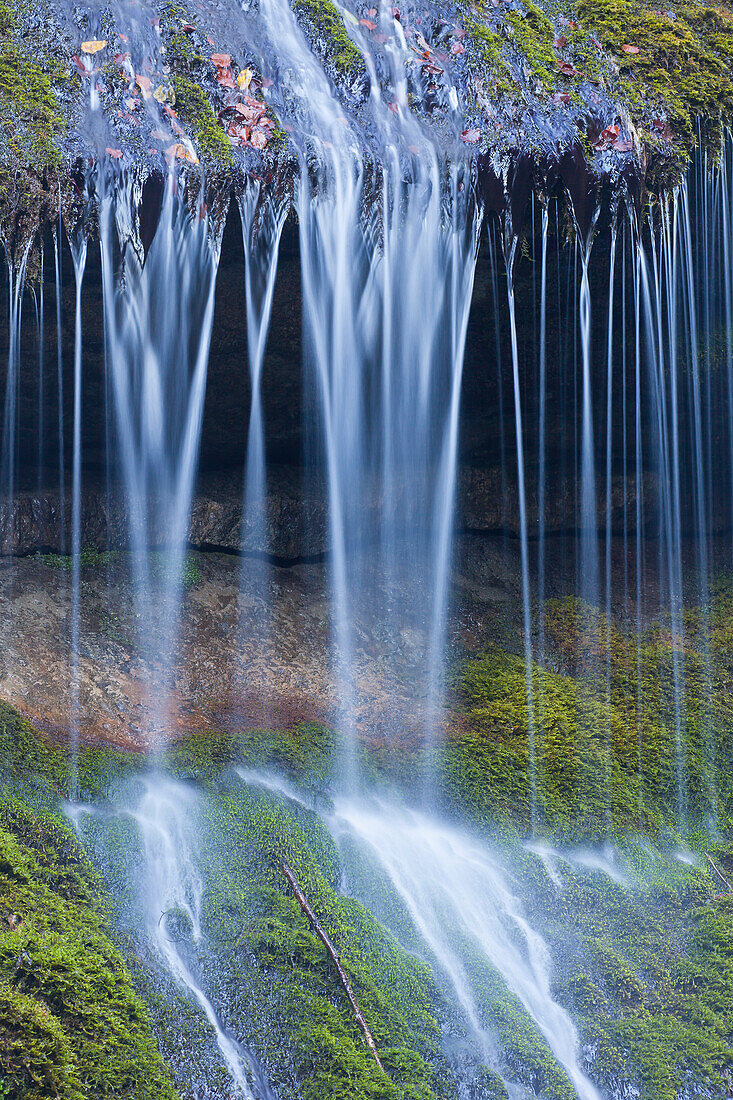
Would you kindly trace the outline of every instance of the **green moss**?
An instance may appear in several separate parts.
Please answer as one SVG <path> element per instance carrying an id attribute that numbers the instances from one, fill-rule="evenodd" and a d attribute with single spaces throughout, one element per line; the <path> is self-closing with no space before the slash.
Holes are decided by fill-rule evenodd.
<path id="1" fill-rule="evenodd" d="M 177 109 L 184 127 L 192 135 L 201 158 L 222 166 L 230 166 L 234 162 L 230 144 L 214 113 L 209 99 L 200 86 L 179 72 L 173 74 L 172 81 L 175 92 Z"/>
<path id="2" fill-rule="evenodd" d="M 340 76 L 353 78 L 362 75 L 364 71 L 364 63 L 361 54 L 347 32 L 342 18 L 336 6 L 329 0 L 292 0 L 292 5 L 296 13 L 304 19 L 325 60 Z"/>
<path id="3" fill-rule="evenodd" d="M 175 1094 L 152 1037 L 146 1012 L 133 990 L 125 964 L 108 939 L 101 913 L 97 880 L 71 832 L 58 821 L 9 797 L 0 804 L 0 1082 L 11 1095 L 29 1099 L 89 1100 L 112 1096 L 174 1100 Z"/>
<path id="4" fill-rule="evenodd" d="M 595 36 L 604 48 L 617 59 L 618 75 L 617 90 L 638 118 L 645 114 L 648 129 L 650 109 L 665 112 L 677 133 L 689 148 L 694 140 L 694 122 L 699 118 L 719 134 L 720 122 L 730 118 L 733 110 L 733 84 L 730 66 L 733 55 L 733 38 L 730 32 L 731 15 L 725 5 L 680 3 L 662 12 L 628 0 L 579 0 L 576 11 L 578 23 L 582 30 Z M 626 44 L 638 47 L 638 54 L 625 54 L 621 48 Z"/>
<path id="5" fill-rule="evenodd" d="M 16 22 L 11 9 L 3 4 L 0 8 L 0 109 L 2 113 L 4 138 L 8 148 L 23 163 L 32 163 L 37 170 L 59 167 L 60 162 L 59 142 L 65 131 L 65 123 L 58 98 L 51 82 L 50 75 L 60 75 L 55 64 L 39 64 L 38 50 L 21 37 L 16 35 Z"/>

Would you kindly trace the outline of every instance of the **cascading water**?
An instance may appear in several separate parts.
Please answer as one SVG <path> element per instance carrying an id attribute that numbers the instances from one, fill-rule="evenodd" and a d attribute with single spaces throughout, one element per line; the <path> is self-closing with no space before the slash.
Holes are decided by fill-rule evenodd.
<path id="1" fill-rule="evenodd" d="M 187 191 L 172 171 L 165 181 L 157 228 L 146 255 L 139 234 L 139 190 L 134 179 L 100 182 L 100 230 L 107 353 L 115 412 L 115 438 L 121 457 L 130 522 L 130 542 L 141 648 L 154 678 L 148 686 L 148 747 L 157 748 L 169 732 L 169 705 L 176 672 L 174 665 L 192 491 L 197 468 L 220 239 L 200 196 L 193 196 L 194 212 L 189 209 Z M 115 269 L 115 232 L 121 256 L 120 270 Z M 157 609 L 154 630 L 149 615 L 155 598 Z"/>
<path id="2" fill-rule="evenodd" d="M 511 995 L 519 1000 L 546 1040 L 553 1054 L 571 1081 L 579 1100 L 600 1100 L 600 1094 L 581 1069 L 577 1034 L 568 1014 L 551 996 L 551 959 L 547 944 L 528 922 L 499 859 L 483 845 L 435 819 L 413 811 L 390 808 L 384 804 L 337 803 L 335 825 L 337 832 L 355 839 L 379 869 L 402 902 L 418 937 L 468 1023 L 481 1060 L 496 1059 L 497 1039 L 486 1004 L 482 1005 L 481 984 L 486 982 L 486 971 L 499 973 Z"/>
<path id="3" fill-rule="evenodd" d="M 292 554 L 303 591 L 320 567 L 329 598 L 330 680 L 318 703 L 340 742 L 336 762 L 302 758 L 298 737 L 320 753 L 320 726 L 284 730 L 272 756 L 317 785 L 330 773 L 336 809 L 318 818 L 302 800 L 296 824 L 268 847 L 262 839 L 280 804 L 264 803 L 243 848 L 226 848 L 241 822 L 236 779 L 218 774 L 205 791 L 166 778 L 165 763 L 209 780 L 225 737 L 208 756 L 175 757 L 179 695 L 195 695 L 179 658 L 184 626 L 183 580 L 200 452 L 225 207 L 189 169 L 196 159 L 175 108 L 158 16 L 128 3 L 120 14 L 129 51 L 116 59 L 138 101 L 127 114 L 154 122 L 166 162 L 164 173 L 137 172 L 114 146 L 102 107 L 108 89 L 90 60 L 108 41 L 94 38 L 77 67 L 90 86 L 86 144 L 76 175 L 76 218 L 65 214 L 74 278 L 74 340 L 71 418 L 64 410 L 61 223 L 54 239 L 58 413 L 59 551 L 66 551 L 65 492 L 70 457 L 70 736 L 74 801 L 82 754 L 87 615 L 82 568 L 88 442 L 85 301 L 94 272 L 98 220 L 104 324 L 106 511 L 121 498 L 136 628 L 126 671 L 146 698 L 141 743 L 161 771 L 109 793 L 110 805 L 67 809 L 89 850 L 111 822 L 135 826 L 140 866 L 127 866 L 138 909 L 126 927 L 208 1022 L 231 1095 L 265 1100 L 274 1093 L 235 1031 L 232 986 L 206 971 L 205 884 L 219 867 L 203 840 L 203 805 L 224 806 L 219 851 L 262 855 L 263 904 L 249 912 L 236 890 L 228 895 L 232 953 L 261 947 L 268 966 L 308 970 L 306 1015 L 315 1005 L 330 1027 L 341 996 L 306 907 L 286 894 L 281 873 L 294 852 L 318 919 L 339 903 L 334 940 L 360 979 L 370 1019 L 380 1002 L 347 938 L 369 907 L 435 977 L 435 1020 L 468 1036 L 471 1070 L 488 1065 L 513 1100 L 550 1086 L 506 1056 L 511 1040 L 491 998 L 505 998 L 549 1066 L 560 1095 L 589 1100 L 635 1094 L 633 1074 L 597 1084 L 573 988 L 554 989 L 553 945 L 519 895 L 522 830 L 560 895 L 562 863 L 601 873 L 620 890 L 632 887 L 615 867 L 616 810 L 631 784 L 626 729 L 636 729 L 637 824 L 644 829 L 650 744 L 670 736 L 675 758 L 653 811 L 684 859 L 696 833 L 714 839 L 719 809 L 714 612 L 716 533 L 733 511 L 733 147 L 728 137 L 716 175 L 705 160 L 689 182 L 642 207 L 629 194 L 595 202 L 583 231 L 564 193 L 541 201 L 526 225 L 502 158 L 475 160 L 450 59 L 465 53 L 458 27 L 444 59 L 415 34 L 420 13 L 381 2 L 365 16 L 351 1 L 333 7 L 364 63 L 361 80 L 345 91 L 285 0 L 226 9 L 201 5 L 211 30 L 261 61 L 255 102 L 252 70 L 213 63 L 228 97 L 219 116 L 273 113 L 291 139 L 290 163 L 236 182 L 243 260 L 245 336 L 231 357 L 250 377 L 240 531 L 238 543 L 239 646 L 265 649 L 280 620 L 270 543 L 277 508 L 268 481 L 266 353 L 282 239 L 291 204 L 297 217 L 305 368 L 303 464 L 313 500 L 325 481 L 328 537 L 324 552 Z M 519 651 L 520 706 L 498 673 L 470 699 L 473 740 L 462 761 L 448 736 L 446 671 L 474 650 L 495 609 L 466 604 L 452 617 L 454 540 L 465 351 L 483 217 L 489 221 L 486 325 L 497 377 L 502 554 L 514 563 L 516 618 L 501 638 L 503 659 Z M 21 319 L 32 241 L 9 266 L 9 341 L 0 478 L 7 506 L 6 544 L 13 553 L 19 442 L 23 433 Z M 515 753 L 501 807 L 516 836 L 514 856 L 436 814 L 467 811 L 454 779 L 465 764 L 479 792 L 468 811 L 487 825 L 497 761 Z M 35 311 L 38 348 L 33 450 L 39 498 L 50 453 L 42 259 Z M 405 744 L 412 755 L 399 777 L 404 805 L 366 798 Z M 568 840 L 574 829 L 591 831 L 603 848 L 581 855 L 536 839 L 546 828 Z M 241 691 L 259 692 L 265 746 L 275 722 L 266 668 L 258 682 L 246 667 Z M 327 1059 L 316 1030 L 307 1056 L 290 1054 L 283 1081 Z M 474 1079 L 455 1056 L 449 1090 L 474 1100 Z M 293 787 L 280 776 L 268 781 L 273 797 L 298 801 Z M 578 743 L 563 757 L 562 740 L 572 703 Z M 569 589 L 577 600 L 563 620 L 549 601 Z M 360 1055 L 347 1020 L 337 1017 L 340 1038 Z M 95 34 L 107 34 L 104 12 L 86 13 Z M 205 619 L 217 597 L 203 591 L 195 612 Z M 513 413 L 514 455 L 507 443 L 504 405 Z M 421 112 L 427 100 L 442 122 L 431 130 Z M 387 1050 L 387 1075 L 400 1072 L 400 1058 Z M 476 584 L 489 606 L 497 586 Z M 488 543 L 492 524 L 468 532 Z M 430 810 L 410 809 L 418 791 Z M 574 243 L 563 243 L 565 213 Z M 299 920 L 298 944 L 285 938 Z M 239 773 L 249 787 L 263 778 Z"/>
<path id="4" fill-rule="evenodd" d="M 155 954 L 178 986 L 200 1009 L 214 1033 L 216 1044 L 233 1089 L 229 1095 L 247 1100 L 274 1100 L 274 1096 L 259 1068 L 245 1049 L 226 1029 L 206 989 L 204 980 L 194 972 L 195 963 L 188 959 L 169 927 L 171 915 L 190 924 L 190 936 L 195 951 L 202 940 L 201 915 L 203 888 L 197 838 L 200 801 L 194 789 L 161 776 L 151 776 L 145 780 L 142 792 L 134 792 L 128 802 L 121 800 L 113 815 L 101 813 L 94 807 L 78 804 L 69 806 L 67 810 L 80 836 L 92 845 L 100 844 L 103 853 L 105 829 L 116 827 L 127 818 L 133 822 L 141 843 L 140 864 L 142 875 L 135 887 L 137 901 L 141 907 L 144 922 L 143 941 Z M 142 930 L 133 923 L 129 933 L 139 938 Z"/>

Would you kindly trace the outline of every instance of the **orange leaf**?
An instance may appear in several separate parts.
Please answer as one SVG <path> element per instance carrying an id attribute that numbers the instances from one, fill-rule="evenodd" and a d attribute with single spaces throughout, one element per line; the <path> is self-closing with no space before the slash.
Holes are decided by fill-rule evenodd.
<path id="1" fill-rule="evenodd" d="M 622 51 L 628 54 L 634 55 L 639 53 L 639 48 L 636 46 L 628 44 L 624 44 L 622 47 Z"/>
<path id="2" fill-rule="evenodd" d="M 81 43 L 81 48 L 82 52 L 88 54 L 95 54 L 105 48 L 107 44 L 106 40 L 89 40 Z"/>
<path id="3" fill-rule="evenodd" d="M 121 158 L 123 154 L 121 150 L 114 148 L 106 147 L 106 153 L 111 157 L 117 159 Z"/>

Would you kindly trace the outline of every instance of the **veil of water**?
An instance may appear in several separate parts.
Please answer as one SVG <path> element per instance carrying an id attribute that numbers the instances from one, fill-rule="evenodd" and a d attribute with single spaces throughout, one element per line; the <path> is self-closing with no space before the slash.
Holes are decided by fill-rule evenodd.
<path id="1" fill-rule="evenodd" d="M 23 385 L 33 375 L 33 455 L 23 476 L 41 499 L 50 465 L 58 513 L 57 545 L 31 548 L 68 553 L 69 739 L 73 773 L 79 768 L 87 701 L 83 686 L 89 658 L 84 581 L 85 493 L 104 454 L 106 514 L 121 509 L 135 631 L 129 664 L 146 704 L 141 746 L 157 766 L 102 807 L 82 805 L 75 773 L 67 812 L 90 849 L 111 823 L 134 827 L 138 846 L 129 866 L 143 950 L 206 1020 L 232 1096 L 265 1100 L 276 1094 L 230 1023 L 226 989 L 206 969 L 206 851 L 199 827 L 207 797 L 237 798 L 231 773 L 224 795 L 164 775 L 165 749 L 182 732 L 184 583 L 201 449 L 219 267 L 230 198 L 242 245 L 241 339 L 230 355 L 250 397 L 240 424 L 245 453 L 226 457 L 243 474 L 236 583 L 241 621 L 232 663 L 246 650 L 266 653 L 280 622 L 271 542 L 277 520 L 270 458 L 267 348 L 284 241 L 299 245 L 304 410 L 297 440 L 305 501 L 324 499 L 328 543 L 291 576 L 290 596 L 321 584 L 328 597 L 321 715 L 338 739 L 331 810 L 317 820 L 328 891 L 371 909 L 407 951 L 427 961 L 446 1014 L 468 1038 L 472 1068 L 487 1064 L 504 1082 L 511 1100 L 528 1095 L 486 990 L 505 994 L 559 1075 L 564 1095 L 606 1100 L 570 1011 L 555 993 L 553 947 L 519 896 L 519 859 L 531 859 L 561 892 L 561 865 L 580 867 L 627 888 L 614 856 L 615 653 L 620 636 L 629 656 L 621 719 L 635 732 L 639 827 L 645 822 L 646 702 L 653 696 L 656 727 L 675 745 L 667 790 L 669 829 L 683 859 L 698 838 L 715 838 L 720 809 L 712 604 L 721 560 L 729 570 L 733 546 L 719 547 L 733 515 L 733 139 L 725 137 L 719 167 L 702 158 L 685 182 L 640 204 L 622 184 L 610 204 L 600 192 L 583 229 L 567 193 L 531 199 L 531 219 L 515 208 L 507 164 L 473 158 L 448 54 L 430 93 L 442 124 L 430 129 L 419 110 L 427 94 L 405 16 L 384 0 L 364 15 L 351 0 L 333 8 L 365 64 L 358 86 L 341 88 L 288 0 L 197 7 L 219 36 L 258 59 L 261 97 L 290 138 L 287 155 L 220 194 L 205 173 L 190 172 L 193 147 L 165 96 L 142 95 L 141 113 L 181 141 L 163 171 L 146 176 L 112 148 L 97 81 L 90 80 L 85 140 L 95 155 L 79 159 L 75 200 L 41 246 L 37 273 L 33 239 L 8 256 L 8 348 L 0 457 L 4 553 L 15 554 L 21 502 L 18 454 L 30 434 Z M 441 767 L 450 754 L 448 670 L 476 645 L 471 607 L 452 608 L 458 523 L 462 549 L 501 534 L 496 560 L 516 566 L 504 593 L 517 621 L 496 634 L 519 669 L 522 714 L 502 734 L 522 742 L 514 853 L 450 823 Z M 545 684 L 578 674 L 577 718 L 592 745 L 591 760 L 566 779 L 581 805 L 588 790 L 603 790 L 599 848 L 577 852 L 542 840 L 555 728 Z M 501 499 L 486 527 L 472 527 L 472 500 L 459 497 L 464 363 L 471 304 L 490 356 L 476 390 L 488 378 Z M 87 296 L 94 277 L 101 286 L 105 407 L 96 457 L 87 401 Z M 117 14 L 129 35 L 132 69 L 167 69 L 157 17 L 129 2 Z M 364 766 L 370 744 L 419 746 L 413 775 L 399 775 L 402 801 L 379 790 L 383 760 Z M 550 600 L 570 586 L 578 619 L 579 649 L 569 657 L 551 630 Z M 239 771 L 245 786 L 266 786 L 273 799 L 299 800 L 289 779 Z M 264 728 L 276 725 L 267 690 L 245 666 L 238 689 L 260 692 Z M 32 370 L 23 359 L 30 271 L 36 334 Z M 64 363 L 64 284 L 73 292 L 73 357 Z M 454 1059 L 456 1096 L 473 1100 L 471 1078 Z M 482 622 L 496 626 L 495 587 L 486 583 Z M 52 288 L 55 302 L 55 393 L 49 345 Z M 86 14 L 100 35 L 107 17 L 96 5 Z M 173 935 L 170 914 L 184 920 L 190 936 Z M 328 859 L 336 838 L 344 881 Z M 480 457 L 470 472 L 493 485 Z M 12 610 L 12 568 L 1 596 Z"/>
<path id="2" fill-rule="evenodd" d="M 174 660 L 192 491 L 196 473 L 214 304 L 215 281 L 219 255 L 219 237 L 201 196 L 190 196 L 172 173 L 165 181 L 157 226 L 146 256 L 139 232 L 139 192 L 134 179 L 122 180 L 111 190 L 107 181 L 100 196 L 100 231 L 107 359 L 112 384 L 116 434 L 124 474 L 141 649 L 147 653 L 154 679 L 149 686 L 152 720 L 148 731 L 149 745 L 156 748 L 160 734 L 168 734 L 168 698 L 174 687 Z M 156 607 L 155 630 L 149 618 L 153 602 Z M 116 246 L 119 251 L 119 266 L 115 265 Z"/>
<path id="3" fill-rule="evenodd" d="M 144 781 L 142 793 L 136 792 L 117 807 L 114 816 L 105 815 L 93 807 L 78 804 L 68 807 L 68 812 L 80 836 L 93 844 L 103 840 L 105 828 L 114 828 L 128 819 L 133 822 L 141 845 L 140 862 L 142 873 L 135 892 L 143 914 L 144 929 L 132 926 L 129 932 L 139 938 L 142 930 L 144 945 L 153 951 L 179 988 L 199 1007 L 214 1034 L 220 1057 L 233 1087 L 231 1096 L 251 1100 L 274 1100 L 264 1077 L 246 1049 L 227 1030 L 206 987 L 205 975 L 195 973 L 195 961 L 190 960 L 168 924 L 171 916 L 189 923 L 194 953 L 202 940 L 201 911 L 204 887 L 200 864 L 198 833 L 199 796 L 192 788 L 160 776 L 150 776 Z"/>

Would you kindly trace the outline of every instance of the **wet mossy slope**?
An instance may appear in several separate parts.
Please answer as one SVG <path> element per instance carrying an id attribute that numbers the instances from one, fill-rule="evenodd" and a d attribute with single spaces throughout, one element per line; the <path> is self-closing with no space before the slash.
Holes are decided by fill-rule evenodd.
<path id="1" fill-rule="evenodd" d="M 510 878 L 529 922 L 553 951 L 553 994 L 576 1022 L 584 1070 L 606 1095 L 632 1085 L 643 1100 L 723 1096 L 733 1080 L 733 897 L 723 880 L 733 881 L 730 762 L 733 591 L 724 578 L 712 584 L 708 606 L 688 613 L 682 640 L 661 620 L 640 633 L 627 631 L 574 599 L 546 605 L 543 664 L 533 664 L 530 720 L 525 661 L 509 646 L 466 654 L 453 670 L 453 711 L 443 754 L 435 762 L 445 813 L 484 842 Z M 286 730 L 237 730 L 192 736 L 171 747 L 163 764 L 175 801 L 183 804 L 201 893 L 199 938 L 181 908 L 155 914 L 211 1000 L 228 1032 L 252 1053 L 282 1100 L 448 1100 L 459 1095 L 457 1071 L 476 1100 L 506 1100 L 505 1078 L 541 1097 L 572 1100 L 576 1092 L 530 1015 L 502 978 L 456 929 L 455 947 L 469 960 L 480 1020 L 498 1049 L 491 1067 L 454 1054 L 471 1046 L 465 1026 L 428 948 L 392 884 L 350 843 L 335 844 L 330 797 L 338 762 L 333 734 L 318 725 L 299 725 Z M 219 1096 L 226 1083 L 212 1032 L 198 1006 L 166 976 L 147 939 L 145 842 L 133 815 L 154 779 L 135 754 L 88 748 L 79 757 L 79 788 L 88 811 L 78 819 L 85 851 L 51 812 L 69 789 L 68 757 L 9 709 L 3 709 L 0 740 L 6 795 L 2 814 L 4 909 L 0 914 L 1 988 L 33 1041 L 24 1044 L 60 1082 L 56 1092 L 26 1092 L 27 1096 L 77 1097 L 81 1070 L 108 1095 L 152 1095 L 128 1090 L 155 1079 L 158 1096 L 173 1095 L 139 1001 L 141 997 L 180 1097 Z M 341 958 L 383 1059 L 382 1073 L 366 1047 L 330 959 L 282 876 L 287 862 Z M 391 783 L 409 795 L 425 762 L 414 744 L 364 744 L 362 764 L 382 793 Z M 535 844 L 524 846 L 531 826 L 530 722 L 536 753 Z M 242 769 L 263 768 L 285 777 L 292 787 L 267 788 Z M 5 1027 L 2 1073 L 24 1073 Z M 686 672 L 682 709 L 673 693 L 675 645 Z M 87 857 L 101 873 L 111 901 L 105 917 Z"/>
<path id="2" fill-rule="evenodd" d="M 53 816 L 10 796 L 0 801 L 0 1096 L 22 1100 L 93 1100 L 104 1097 L 129 1097 L 138 1100 L 175 1100 L 176 1094 L 158 1051 L 143 1003 L 135 992 L 123 958 L 111 942 L 101 904 L 99 881 L 71 831 Z"/>

